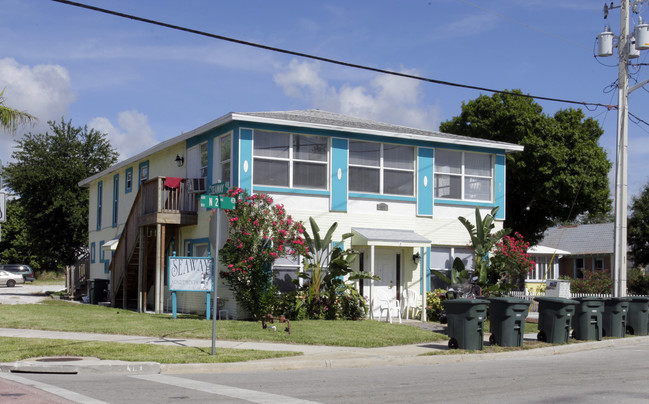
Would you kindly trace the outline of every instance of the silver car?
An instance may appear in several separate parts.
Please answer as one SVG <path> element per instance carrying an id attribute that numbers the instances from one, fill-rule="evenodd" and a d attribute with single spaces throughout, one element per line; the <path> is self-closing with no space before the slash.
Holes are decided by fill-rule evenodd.
<path id="1" fill-rule="evenodd" d="M 8 287 L 13 287 L 17 284 L 25 284 L 25 279 L 22 274 L 17 274 L 6 271 L 0 271 L 0 285 L 5 285 Z"/>

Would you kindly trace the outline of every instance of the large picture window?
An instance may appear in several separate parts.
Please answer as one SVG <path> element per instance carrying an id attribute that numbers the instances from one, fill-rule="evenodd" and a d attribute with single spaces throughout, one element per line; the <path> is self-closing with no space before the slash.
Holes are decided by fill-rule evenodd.
<path id="1" fill-rule="evenodd" d="M 414 195 L 414 147 L 398 145 L 358 141 L 349 141 L 349 189 L 353 192 L 362 192 L 410 196 Z"/>
<path id="2" fill-rule="evenodd" d="M 479 201 L 492 201 L 493 177 L 493 155 L 487 154 L 435 149 L 435 198 Z"/>
<path id="3" fill-rule="evenodd" d="M 327 189 L 328 143 L 327 137 L 317 136 L 309 136 L 297 134 L 256 130 L 254 136 L 254 168 L 253 181 L 255 185 L 263 185 L 287 187 L 294 188 Z"/>

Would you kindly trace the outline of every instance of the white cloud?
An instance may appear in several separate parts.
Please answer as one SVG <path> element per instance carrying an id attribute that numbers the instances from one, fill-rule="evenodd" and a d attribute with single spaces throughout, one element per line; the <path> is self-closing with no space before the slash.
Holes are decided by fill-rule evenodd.
<path id="1" fill-rule="evenodd" d="M 422 105 L 422 93 L 419 81 L 388 75 L 377 75 L 369 84 L 355 86 L 350 84 L 344 84 L 338 88 L 330 84 L 320 76 L 320 63 L 301 62 L 293 59 L 289 65 L 274 75 L 274 80 L 283 90 L 286 95 L 304 100 L 316 108 L 364 118 L 425 129 L 436 129 L 439 123 L 439 113 L 437 107 Z M 414 74 L 416 72 L 401 70 L 405 73 Z"/>
<path id="2" fill-rule="evenodd" d="M 76 97 L 71 87 L 69 75 L 67 69 L 59 65 L 36 65 L 32 67 L 20 64 L 14 58 L 1 58 L 0 63 L 0 90 L 4 89 L 4 101 L 6 106 L 28 113 L 38 118 L 36 125 L 32 127 L 24 128 L 14 135 L 4 132 L 0 132 L 0 159 L 8 161 L 15 143 L 25 132 L 43 133 L 49 129 L 47 121 L 51 120 L 58 121 L 65 115 L 70 104 L 74 101 Z"/>
<path id="3" fill-rule="evenodd" d="M 120 155 L 120 160 L 130 157 L 158 143 L 153 130 L 149 125 L 147 115 L 135 110 L 119 112 L 117 120 L 119 128 L 114 126 L 108 118 L 104 117 L 98 117 L 91 119 L 88 125 L 89 127 L 106 134 L 109 141 Z"/>

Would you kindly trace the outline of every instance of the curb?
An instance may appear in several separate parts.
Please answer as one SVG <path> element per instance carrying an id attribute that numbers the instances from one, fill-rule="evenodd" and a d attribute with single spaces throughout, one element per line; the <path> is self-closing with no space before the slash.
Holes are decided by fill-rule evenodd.
<path id="1" fill-rule="evenodd" d="M 156 362 L 133 362 L 113 360 L 102 360 L 98 358 L 88 357 L 45 357 L 43 358 L 35 358 L 13 362 L 0 364 L 0 372 L 11 373 L 36 373 L 59 374 L 155 374 L 160 373 L 160 364 Z"/>

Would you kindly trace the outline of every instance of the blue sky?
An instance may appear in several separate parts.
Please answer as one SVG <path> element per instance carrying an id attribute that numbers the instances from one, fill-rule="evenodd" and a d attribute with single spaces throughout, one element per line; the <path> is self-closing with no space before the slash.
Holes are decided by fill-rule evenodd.
<path id="1" fill-rule="evenodd" d="M 87 125 L 107 133 L 123 159 L 159 142 L 195 128 L 229 112 L 241 112 L 317 108 L 386 122 L 436 130 L 441 122 L 459 114 L 462 104 L 479 96 L 480 92 L 388 76 L 238 45 L 44 0 L 0 0 L 2 15 L 0 26 L 0 88 L 5 88 L 5 104 L 37 115 L 40 123 L 30 131 L 44 132 L 48 120 L 70 119 L 75 126 Z M 617 105 L 617 91 L 610 87 L 617 78 L 617 57 L 594 59 L 595 38 L 607 23 L 619 34 L 619 10 L 612 10 L 607 21 L 603 19 L 603 2 L 580 0 L 446 0 L 300 1 L 118 0 L 78 0 L 83 3 L 224 36 L 368 66 L 409 73 L 435 79 L 495 89 L 519 89 L 532 95 Z M 631 123 L 629 133 L 629 193 L 636 194 L 648 180 L 649 126 Z M 584 113 L 598 120 L 606 132 L 600 142 L 614 160 L 617 111 L 600 108 Z M 630 96 L 629 111 L 649 122 L 647 90 L 639 89 Z M 0 159 L 8 161 L 14 141 L 21 135 L 0 134 Z M 538 101 L 547 115 L 575 105 Z M 642 68 L 633 76 L 641 81 L 649 77 Z M 640 14 L 649 20 L 649 5 Z M 647 50 L 637 62 L 647 63 Z"/>

